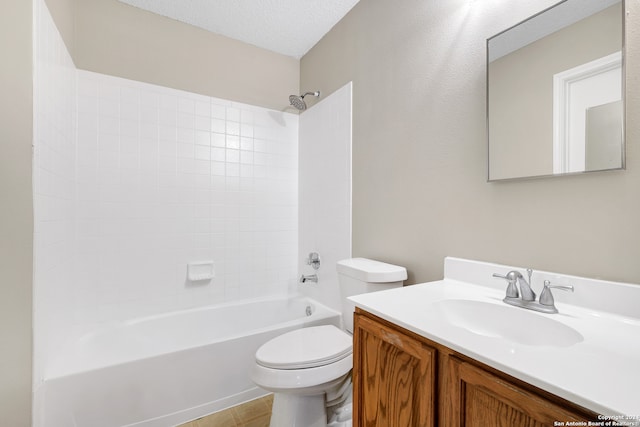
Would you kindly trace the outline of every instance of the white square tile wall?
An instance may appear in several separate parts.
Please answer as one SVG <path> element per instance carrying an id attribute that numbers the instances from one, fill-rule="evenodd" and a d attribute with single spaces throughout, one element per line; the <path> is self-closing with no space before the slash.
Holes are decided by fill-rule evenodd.
<path id="1" fill-rule="evenodd" d="M 287 293 L 294 284 L 297 270 L 297 158 L 298 116 L 290 114 L 79 70 L 78 75 L 78 130 L 77 197 L 78 204 L 77 321 L 85 325 L 232 300 Z M 187 262 L 213 260 L 217 274 L 211 283 L 191 283 L 186 280 Z"/>
<path id="2" fill-rule="evenodd" d="M 34 187 L 35 220 L 34 303 L 35 328 L 35 385 L 46 375 L 46 365 L 55 361 L 56 350 L 79 334 L 109 322 L 234 300 L 289 293 L 297 290 L 298 168 L 298 116 L 76 69 L 43 1 L 34 1 L 35 54 Z M 215 277 L 211 282 L 193 283 L 187 281 L 187 263 L 211 260 L 215 265 Z"/>

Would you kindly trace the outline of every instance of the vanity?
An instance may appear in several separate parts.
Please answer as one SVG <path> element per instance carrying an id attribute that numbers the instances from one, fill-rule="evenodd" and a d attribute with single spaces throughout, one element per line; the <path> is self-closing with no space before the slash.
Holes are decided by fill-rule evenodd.
<path id="1" fill-rule="evenodd" d="M 444 280 L 351 297 L 356 306 L 354 336 L 354 425 L 481 426 L 539 426 L 600 425 L 640 425 L 640 286 L 582 278 L 534 270 L 531 281 L 534 292 L 540 293 L 544 282 L 575 288 L 573 293 L 553 292 L 558 313 L 548 314 L 504 303 L 507 283 L 493 275 L 506 276 L 512 271 L 525 272 L 523 268 L 446 257 Z"/>

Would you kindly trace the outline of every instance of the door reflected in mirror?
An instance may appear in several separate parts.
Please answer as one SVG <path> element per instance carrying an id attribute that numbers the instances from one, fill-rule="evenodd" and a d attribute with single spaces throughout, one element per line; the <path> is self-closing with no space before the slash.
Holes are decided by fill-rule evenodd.
<path id="1" fill-rule="evenodd" d="M 621 0 L 566 0 L 487 40 L 487 109 L 489 165 L 488 181 L 546 176 L 624 168 L 624 134 L 623 35 L 624 5 Z"/>

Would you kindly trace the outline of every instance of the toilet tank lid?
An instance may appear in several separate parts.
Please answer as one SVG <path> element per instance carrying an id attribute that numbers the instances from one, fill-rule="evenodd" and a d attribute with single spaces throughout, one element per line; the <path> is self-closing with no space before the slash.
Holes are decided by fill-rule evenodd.
<path id="1" fill-rule="evenodd" d="M 403 267 L 365 258 L 351 258 L 337 262 L 337 269 L 338 273 L 366 282 L 377 283 L 389 283 L 407 280 L 407 270 Z"/>

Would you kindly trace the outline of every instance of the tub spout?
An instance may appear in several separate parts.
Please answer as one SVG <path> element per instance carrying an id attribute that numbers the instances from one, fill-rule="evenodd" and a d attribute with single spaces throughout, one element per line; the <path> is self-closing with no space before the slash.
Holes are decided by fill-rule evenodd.
<path id="1" fill-rule="evenodd" d="M 318 281 L 317 273 L 312 275 L 307 275 L 309 276 L 301 275 L 300 280 L 299 278 L 300 283 L 312 282 L 317 283 Z"/>

